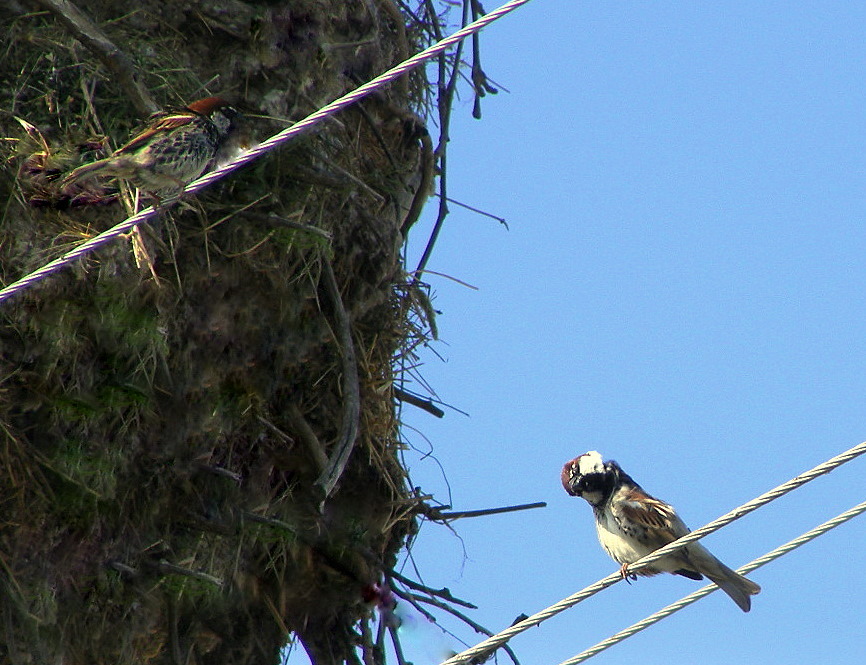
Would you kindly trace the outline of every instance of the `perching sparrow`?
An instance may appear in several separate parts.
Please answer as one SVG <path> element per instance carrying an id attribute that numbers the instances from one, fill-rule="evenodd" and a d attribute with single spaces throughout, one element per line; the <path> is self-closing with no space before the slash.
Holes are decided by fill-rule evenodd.
<path id="1" fill-rule="evenodd" d="M 179 189 L 200 176 L 214 159 L 220 148 L 235 128 L 239 113 L 220 97 L 209 97 L 192 103 L 182 109 L 156 113 L 149 118 L 146 127 L 131 140 L 108 157 L 76 168 L 63 180 L 61 187 L 65 192 L 71 184 L 98 176 L 123 178 L 146 192 L 153 194 L 168 189 Z"/>
<path id="2" fill-rule="evenodd" d="M 622 566 L 623 576 L 627 575 L 627 565 L 690 532 L 671 505 L 649 495 L 613 461 L 604 462 L 598 451 L 590 451 L 564 464 L 561 476 L 563 486 L 570 495 L 583 497 L 593 508 L 599 541 L 608 554 Z M 638 573 L 645 576 L 668 572 L 700 581 L 705 575 L 729 595 L 744 612 L 749 612 L 751 605 L 750 596 L 760 592 L 759 586 L 725 566 L 698 542 L 693 542 L 661 559 Z"/>

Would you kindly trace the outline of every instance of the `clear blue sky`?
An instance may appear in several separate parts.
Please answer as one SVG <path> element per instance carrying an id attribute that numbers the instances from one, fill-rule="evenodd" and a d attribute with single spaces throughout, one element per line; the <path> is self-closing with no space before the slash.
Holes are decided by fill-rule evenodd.
<path id="1" fill-rule="evenodd" d="M 672 503 L 693 529 L 866 438 L 866 5 L 854 2 L 588 2 L 536 0 L 483 32 L 482 51 L 487 74 L 510 91 L 484 100 L 482 121 L 473 121 L 468 97 L 455 110 L 449 170 L 451 196 L 506 218 L 511 230 L 454 206 L 428 268 L 476 285 L 478 292 L 432 275 L 442 341 L 427 356 L 423 374 L 442 399 L 470 415 L 450 411 L 441 422 L 407 406 L 404 419 L 430 440 L 437 462 L 410 457 L 413 482 L 463 510 L 546 500 L 547 509 L 455 522 L 460 540 L 443 527 L 426 525 L 413 552 L 425 581 L 479 604 L 471 617 L 497 631 L 521 614 L 540 610 L 617 569 L 597 545 L 589 506 L 565 494 L 558 479 L 563 462 L 592 448 L 618 460 L 648 491 Z M 849 663 L 866 661 L 866 517 L 861 517 L 751 575 L 764 589 L 744 615 L 720 592 L 593 659 L 590 663 Z M 699 587 L 689 579 L 664 576 L 616 586 L 512 641 L 524 665 L 554 665 Z M 709 537 L 704 544 L 735 568 L 866 498 L 865 459 L 854 462 Z M 414 665 L 435 663 L 436 632 L 419 628 L 405 639 Z M 433 200 L 411 246 L 416 258 L 435 207 Z M 407 439 L 423 450 L 429 444 L 407 429 Z M 460 635 L 473 644 L 479 637 L 461 628 Z"/>

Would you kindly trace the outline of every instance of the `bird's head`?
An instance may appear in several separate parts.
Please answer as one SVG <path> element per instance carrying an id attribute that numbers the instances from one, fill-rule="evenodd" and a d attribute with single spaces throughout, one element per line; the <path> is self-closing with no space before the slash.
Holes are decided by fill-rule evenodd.
<path id="1" fill-rule="evenodd" d="M 211 96 L 188 104 L 185 108 L 197 115 L 209 118 L 216 129 L 220 142 L 236 130 L 242 114 L 224 98 L 216 96 Z"/>
<path id="2" fill-rule="evenodd" d="M 614 461 L 605 462 L 598 451 L 590 451 L 566 463 L 562 469 L 561 480 L 565 491 L 572 496 L 580 496 L 595 507 L 601 505 L 607 500 L 614 489 L 618 478 L 618 467 Z"/>

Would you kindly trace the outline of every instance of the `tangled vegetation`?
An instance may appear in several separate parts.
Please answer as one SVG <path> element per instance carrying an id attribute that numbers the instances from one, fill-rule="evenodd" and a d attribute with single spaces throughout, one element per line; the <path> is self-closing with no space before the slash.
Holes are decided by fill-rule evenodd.
<path id="1" fill-rule="evenodd" d="M 137 664 L 277 663 L 287 640 L 298 638 L 314 663 L 383 662 L 386 621 L 377 622 L 377 605 L 386 616 L 392 588 L 410 601 L 421 593 L 447 607 L 450 594 L 427 589 L 392 571 L 423 517 L 441 519 L 441 511 L 410 487 L 401 459 L 399 404 L 406 401 L 436 413 L 435 406 L 405 388 L 403 370 L 432 333 L 432 311 L 424 286 L 402 263 L 401 248 L 444 163 L 445 140 L 434 146 L 425 121 L 434 105 L 443 138 L 462 58 L 442 58 L 435 87 L 419 72 L 354 106 L 303 139 L 160 214 L 157 220 L 0 305 L 0 663 Z M 413 8 L 393 0 L 237 0 L 124 3 L 116 0 L 6 2 L 2 45 L 0 274 L 5 285 L 124 219 L 139 204 L 122 182 L 108 182 L 88 200 L 71 202 L 57 190 L 63 174 L 120 146 L 150 111 L 223 94 L 245 113 L 244 142 L 269 136 L 441 37 L 444 19 L 429 0 Z M 477 95 L 490 91 L 478 66 L 471 77 Z M 480 12 L 480 4 L 466 0 L 463 21 Z"/>

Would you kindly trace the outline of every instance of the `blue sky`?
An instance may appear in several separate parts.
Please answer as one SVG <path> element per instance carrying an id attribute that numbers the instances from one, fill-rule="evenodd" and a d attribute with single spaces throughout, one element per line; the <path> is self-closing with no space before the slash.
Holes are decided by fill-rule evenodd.
<path id="1" fill-rule="evenodd" d="M 511 229 L 454 206 L 428 268 L 476 285 L 476 291 L 428 274 L 435 291 L 441 340 L 426 357 L 422 373 L 442 400 L 470 414 L 449 411 L 442 421 L 406 407 L 407 439 L 436 458 L 409 457 L 413 483 L 462 510 L 546 500 L 547 509 L 455 522 L 458 537 L 439 525 L 425 525 L 412 554 L 426 582 L 479 604 L 471 618 L 497 631 L 521 614 L 536 612 L 617 569 L 597 544 L 589 506 L 563 492 L 558 476 L 564 461 L 593 448 L 617 460 L 646 490 L 674 504 L 693 529 L 866 438 L 866 6 L 850 2 L 615 3 L 536 0 L 483 31 L 482 50 L 486 72 L 509 91 L 484 99 L 482 121 L 472 120 L 469 97 L 456 108 L 449 157 L 450 196 L 506 218 Z M 863 614 L 866 519 L 861 517 L 751 575 L 764 589 L 744 615 L 720 592 L 592 659 L 592 663 L 759 662 L 768 665 L 795 662 L 848 663 L 866 660 Z M 698 587 L 690 579 L 664 576 L 616 586 L 512 641 L 524 665 L 554 665 Z M 732 568 L 743 564 L 866 498 L 865 459 L 854 462 L 705 539 L 705 544 Z M 428 652 L 439 638 L 423 626 L 407 634 L 408 656 L 418 665 L 437 662 Z M 409 247 L 417 258 L 436 207 L 433 199 Z M 470 644 L 480 637 L 457 627 Z"/>

